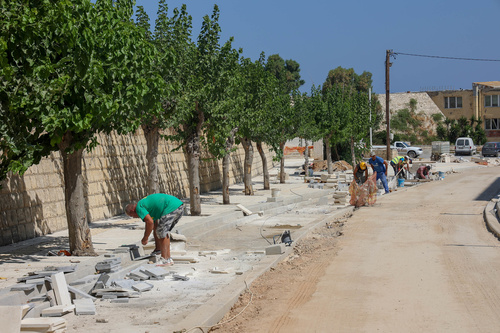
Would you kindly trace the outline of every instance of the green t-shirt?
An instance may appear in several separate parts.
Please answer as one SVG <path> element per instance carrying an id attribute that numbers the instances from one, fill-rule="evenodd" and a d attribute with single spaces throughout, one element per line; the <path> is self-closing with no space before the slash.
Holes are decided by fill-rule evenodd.
<path id="1" fill-rule="evenodd" d="M 137 204 L 136 208 L 136 212 L 142 220 L 149 214 L 153 220 L 157 220 L 163 216 L 168 214 L 172 212 L 181 206 L 183 202 L 177 198 L 173 196 L 161 193 L 157 193 L 148 196 L 140 200 Z"/>

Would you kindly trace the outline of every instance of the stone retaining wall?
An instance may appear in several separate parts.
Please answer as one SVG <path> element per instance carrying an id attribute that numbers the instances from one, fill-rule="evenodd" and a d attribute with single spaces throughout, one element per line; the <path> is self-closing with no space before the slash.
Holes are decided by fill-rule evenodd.
<path id="1" fill-rule="evenodd" d="M 32 167 L 21 177 L 14 175 L 3 181 L 0 191 L 0 246 L 44 235 L 67 228 L 65 208 L 62 160 L 59 153 L 55 152 Z M 87 199 L 87 212 L 90 222 L 104 219 L 123 214 L 124 205 L 139 200 L 148 194 L 146 190 L 147 167 L 146 154 L 147 148 L 143 133 L 140 129 L 136 133 L 125 136 L 113 135 L 99 135 L 99 145 L 90 153 L 84 153 L 83 164 L 83 174 L 85 182 L 85 195 Z M 182 198 L 189 198 L 189 187 L 187 165 L 187 159 L 182 150 L 171 152 L 176 146 L 161 139 L 158 154 L 160 192 L 166 193 Z M 222 188 L 222 166 L 220 162 L 207 160 L 210 156 L 205 153 L 202 157 L 200 172 L 200 190 L 204 192 Z M 244 149 L 240 146 L 232 155 L 230 177 L 232 183 L 243 182 Z M 262 174 L 262 165 L 260 156 L 255 146 L 252 175 Z M 269 167 L 273 165 L 273 152 L 267 151 Z"/>

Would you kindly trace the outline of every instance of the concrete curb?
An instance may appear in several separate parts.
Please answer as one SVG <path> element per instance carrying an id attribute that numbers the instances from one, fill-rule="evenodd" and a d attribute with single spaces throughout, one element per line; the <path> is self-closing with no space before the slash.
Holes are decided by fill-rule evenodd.
<path id="1" fill-rule="evenodd" d="M 488 230 L 492 233 L 500 240 L 500 223 L 499 221 L 497 212 L 498 208 L 498 203 L 493 201 L 490 201 L 486 206 L 483 212 L 483 214 L 486 226 Z"/>
<path id="2" fill-rule="evenodd" d="M 292 253 L 297 241 L 307 235 L 309 231 L 324 223 L 340 216 L 344 216 L 348 214 L 352 215 L 354 208 L 353 206 L 347 206 L 321 218 L 315 223 L 308 228 L 308 230 L 301 235 L 293 242 L 293 246 L 287 247 L 285 253 L 279 256 L 270 256 L 260 261 L 262 264 L 256 269 L 235 279 L 225 288 L 225 292 L 212 298 L 209 302 L 199 307 L 183 320 L 174 326 L 174 332 L 180 332 L 189 331 L 194 328 L 198 328 L 201 332 L 208 332 L 213 326 L 217 324 L 236 302 L 241 294 L 260 276 L 282 261 Z"/>

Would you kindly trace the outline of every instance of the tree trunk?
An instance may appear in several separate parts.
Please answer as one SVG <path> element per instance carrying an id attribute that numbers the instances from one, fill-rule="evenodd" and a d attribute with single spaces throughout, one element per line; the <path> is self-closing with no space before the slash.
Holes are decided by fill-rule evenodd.
<path id="1" fill-rule="evenodd" d="M 231 129 L 230 134 L 226 140 L 225 155 L 223 158 L 222 169 L 223 167 L 222 176 L 222 184 L 223 204 L 230 204 L 229 185 L 229 180 L 230 158 L 230 153 L 233 147 L 234 143 L 234 136 L 238 129 L 238 127 Z"/>
<path id="2" fill-rule="evenodd" d="M 262 142 L 259 140 L 256 144 L 259 153 L 261 157 L 263 170 L 263 174 L 264 190 L 270 190 L 269 173 L 267 161 L 267 158 L 262 147 Z"/>
<path id="3" fill-rule="evenodd" d="M 285 183 L 285 169 L 284 171 L 285 164 L 284 151 L 285 141 L 284 141 L 280 143 L 280 149 L 282 152 L 282 156 L 280 162 L 280 183 L 283 184 Z"/>
<path id="4" fill-rule="evenodd" d="M 306 166 L 304 168 L 305 172 L 305 177 L 308 177 L 309 175 L 309 149 L 308 142 L 309 141 L 305 140 L 305 149 L 304 153 L 305 161 L 304 165 Z"/>
<path id="5" fill-rule="evenodd" d="M 222 168 L 222 188 L 223 200 L 223 204 L 230 204 L 229 185 L 229 179 L 230 159 L 230 155 L 228 154 L 223 157 Z"/>
<path id="6" fill-rule="evenodd" d="M 333 167 L 332 163 L 331 152 L 330 141 L 331 135 L 329 135 L 325 137 L 326 153 L 327 162 L 328 174 L 332 174 L 333 172 Z"/>
<path id="7" fill-rule="evenodd" d="M 72 133 L 68 131 L 64 136 L 62 142 L 58 145 L 63 159 L 63 168 L 65 188 L 65 204 L 68 226 L 70 251 L 73 256 L 96 256 L 93 246 L 85 205 L 85 201 L 83 185 L 82 166 L 82 162 L 83 148 L 76 150 L 70 154 L 66 153 L 66 149 L 71 146 L 73 139 Z"/>
<path id="8" fill-rule="evenodd" d="M 356 163 L 355 151 L 354 144 L 354 138 L 352 135 L 350 139 L 351 152 L 352 164 L 353 168 L 355 167 Z"/>
<path id="9" fill-rule="evenodd" d="M 197 101 L 195 103 L 195 109 L 198 118 L 195 129 L 190 129 L 191 133 L 188 138 L 185 149 L 188 160 L 188 176 L 190 191 L 190 214 L 194 216 L 201 215 L 200 181 L 199 169 L 201 152 L 200 141 L 201 130 L 204 122 L 204 114 Z"/>
<path id="10" fill-rule="evenodd" d="M 155 126 L 142 125 L 143 130 L 144 134 L 147 144 L 147 151 L 146 156 L 148 165 L 148 169 L 147 188 L 148 194 L 159 193 L 158 163 L 157 158 L 158 154 L 159 132 L 159 128 Z"/>
<path id="11" fill-rule="evenodd" d="M 200 139 L 197 133 L 193 133 L 190 137 L 187 142 L 186 149 L 188 161 L 188 174 L 190 193 L 190 215 L 197 216 L 201 215 L 201 209 L 200 186 L 199 169 L 200 147 Z"/>
<path id="12" fill-rule="evenodd" d="M 254 195 L 252 184 L 252 173 L 251 175 L 252 169 L 253 153 L 253 148 L 252 141 L 245 137 L 241 141 L 245 151 L 244 168 L 244 183 L 245 189 L 244 191 L 245 195 Z"/>

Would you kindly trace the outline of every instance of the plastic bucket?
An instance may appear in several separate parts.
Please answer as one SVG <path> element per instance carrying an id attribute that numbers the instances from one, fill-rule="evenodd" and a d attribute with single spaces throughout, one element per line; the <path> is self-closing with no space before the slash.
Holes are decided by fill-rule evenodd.
<path id="1" fill-rule="evenodd" d="M 441 171 L 438 172 L 439 178 L 444 179 L 445 177 L 445 173 Z"/>
<path id="2" fill-rule="evenodd" d="M 404 182 L 405 180 L 401 178 L 399 179 L 398 180 L 398 187 L 404 187 Z"/>
<path id="3" fill-rule="evenodd" d="M 271 194 L 273 198 L 278 197 L 279 197 L 280 193 L 280 189 L 271 189 Z"/>

